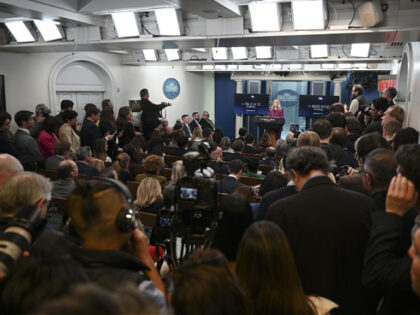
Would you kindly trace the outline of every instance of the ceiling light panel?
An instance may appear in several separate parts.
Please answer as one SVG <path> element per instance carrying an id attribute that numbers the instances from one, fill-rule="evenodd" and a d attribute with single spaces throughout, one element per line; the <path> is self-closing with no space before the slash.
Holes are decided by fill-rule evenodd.
<path id="1" fill-rule="evenodd" d="M 292 70 L 298 70 L 302 69 L 302 64 L 289 64 L 289 69 Z"/>
<path id="2" fill-rule="evenodd" d="M 202 68 L 204 70 L 213 70 L 214 68 L 214 66 L 212 65 L 203 65 Z"/>
<path id="3" fill-rule="evenodd" d="M 238 69 L 238 65 L 227 65 L 227 69 L 230 70 L 237 70 Z"/>
<path id="4" fill-rule="evenodd" d="M 310 52 L 311 58 L 326 58 L 329 56 L 328 49 L 328 45 L 322 44 L 320 45 L 310 45 Z"/>
<path id="5" fill-rule="evenodd" d="M 225 71 L 226 70 L 226 66 L 224 65 L 215 65 L 214 69 L 220 71 Z"/>
<path id="6" fill-rule="evenodd" d="M 156 52 L 154 49 L 143 49 L 143 54 L 146 61 L 157 61 L 157 57 Z"/>
<path id="7" fill-rule="evenodd" d="M 51 41 L 56 40 L 64 38 L 63 37 L 58 28 L 56 22 L 52 21 L 48 21 L 34 20 L 34 22 L 40 33 L 44 41 Z"/>
<path id="8" fill-rule="evenodd" d="M 255 46 L 256 52 L 256 58 L 259 59 L 268 59 L 272 58 L 272 50 L 271 46 L 257 46 L 256 48 Z"/>
<path id="9" fill-rule="evenodd" d="M 169 36 L 178 36 L 182 35 L 182 29 L 183 27 L 181 14 L 178 10 L 171 8 L 164 9 L 159 9 L 155 10 L 155 14 L 159 30 L 160 35 Z"/>
<path id="10" fill-rule="evenodd" d="M 228 59 L 228 49 L 225 47 L 213 47 L 212 50 L 212 55 L 214 60 L 224 60 Z"/>
<path id="11" fill-rule="evenodd" d="M 246 47 L 232 47 L 231 50 L 233 57 L 233 59 L 238 60 L 243 59 L 247 59 L 248 57 L 248 52 Z"/>
<path id="12" fill-rule="evenodd" d="M 356 68 L 362 69 L 366 69 L 367 67 L 367 63 L 355 63 L 353 66 Z"/>
<path id="13" fill-rule="evenodd" d="M 351 50 L 350 55 L 353 57 L 365 57 L 365 58 L 369 56 L 370 47 L 370 43 L 359 43 L 357 44 L 352 44 L 351 46 Z"/>
<path id="14" fill-rule="evenodd" d="M 132 37 L 139 36 L 139 31 L 137 21 L 137 17 L 135 13 L 133 12 L 119 12 L 117 13 L 112 13 L 112 16 L 118 37 L 122 38 L 127 37 Z"/>
<path id="15" fill-rule="evenodd" d="M 326 0 L 311 0 L 307 1 L 292 1 L 292 5 L 293 23 L 295 30 L 316 30 L 325 29 L 327 17 L 326 4 Z"/>
<path id="16" fill-rule="evenodd" d="M 165 53 L 169 62 L 170 61 L 180 60 L 180 58 L 179 49 L 165 49 Z"/>
<path id="17" fill-rule="evenodd" d="M 281 29 L 281 7 L 278 3 L 274 2 L 256 2 L 248 4 L 251 20 L 252 32 L 278 31 L 282 30 Z"/>
<path id="18" fill-rule="evenodd" d="M 351 69 L 352 67 L 352 65 L 348 63 L 340 63 L 339 65 L 338 63 L 338 68 L 341 69 Z"/>
<path id="19" fill-rule="evenodd" d="M 17 22 L 9 22 L 5 23 L 6 26 L 12 34 L 16 41 L 19 42 L 31 42 L 35 41 L 34 37 L 32 35 L 29 30 L 24 23 L 25 22 L 19 21 L 15 21 Z"/>
<path id="20" fill-rule="evenodd" d="M 320 66 L 324 69 L 333 69 L 335 68 L 335 64 L 323 64 Z"/>

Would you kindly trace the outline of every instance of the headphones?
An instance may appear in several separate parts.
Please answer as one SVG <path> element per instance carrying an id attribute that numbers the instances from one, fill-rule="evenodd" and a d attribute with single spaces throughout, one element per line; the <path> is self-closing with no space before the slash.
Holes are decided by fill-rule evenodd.
<path id="1" fill-rule="evenodd" d="M 96 183 L 107 183 L 109 187 L 104 187 L 98 191 L 102 191 L 113 187 L 117 189 L 121 193 L 122 193 L 127 200 L 130 206 L 128 207 L 123 207 L 119 210 L 116 221 L 116 225 L 119 231 L 124 233 L 128 233 L 134 230 L 138 227 L 137 216 L 136 212 L 132 208 L 132 196 L 130 192 L 126 186 L 119 182 L 115 180 L 108 178 L 102 178 L 95 180 L 87 182 L 88 189 L 92 187 Z"/>

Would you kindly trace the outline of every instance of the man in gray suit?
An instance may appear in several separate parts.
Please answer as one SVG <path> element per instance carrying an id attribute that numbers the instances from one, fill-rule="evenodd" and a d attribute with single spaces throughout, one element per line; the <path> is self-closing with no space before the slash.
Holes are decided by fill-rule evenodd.
<path id="1" fill-rule="evenodd" d="M 52 196 L 56 197 L 67 198 L 71 195 L 72 192 L 75 187 L 74 179 L 78 174 L 78 169 L 77 165 L 74 161 L 70 160 L 65 160 L 60 162 L 57 170 L 58 180 L 52 182 L 53 186 L 52 191 Z"/>
<path id="2" fill-rule="evenodd" d="M 45 164 L 45 169 L 50 170 L 57 170 L 60 163 L 61 162 L 67 159 L 70 159 L 70 152 L 71 145 L 68 141 L 62 140 L 59 141 L 54 144 L 54 149 L 55 155 L 53 156 L 48 157 Z"/>
<path id="3" fill-rule="evenodd" d="M 30 129 L 34 126 L 34 122 L 33 113 L 29 111 L 23 110 L 15 114 L 14 118 L 18 126 L 17 130 L 13 137 L 13 143 L 15 147 L 21 154 L 19 159 L 22 164 L 26 170 L 34 170 L 38 167 L 44 167 L 44 159 L 39 149 L 37 142 L 30 134 Z"/>

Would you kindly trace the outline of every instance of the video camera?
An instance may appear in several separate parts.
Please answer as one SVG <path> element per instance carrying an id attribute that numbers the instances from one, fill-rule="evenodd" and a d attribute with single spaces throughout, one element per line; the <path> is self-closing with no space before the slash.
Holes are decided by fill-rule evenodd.
<path id="1" fill-rule="evenodd" d="M 7 272 L 21 256 L 24 251 L 27 250 L 37 236 L 41 233 L 47 222 L 47 220 L 40 217 L 41 209 L 36 206 L 24 206 L 19 209 L 7 225 L 6 229 L 4 231 L 0 236 L 0 272 Z"/>

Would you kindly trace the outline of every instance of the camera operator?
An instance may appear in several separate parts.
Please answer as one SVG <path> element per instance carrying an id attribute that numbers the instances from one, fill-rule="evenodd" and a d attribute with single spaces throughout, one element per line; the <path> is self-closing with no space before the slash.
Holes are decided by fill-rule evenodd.
<path id="1" fill-rule="evenodd" d="M 159 125 L 159 121 L 160 115 L 161 110 L 170 105 L 169 103 L 162 103 L 158 105 L 154 104 L 149 101 L 149 93 L 147 89 L 142 89 L 140 92 L 141 99 L 140 104 L 142 112 L 141 120 L 142 122 L 143 132 L 146 139 L 149 139 L 151 135 L 155 128 Z"/>

